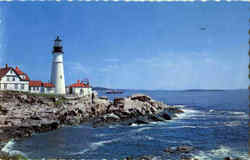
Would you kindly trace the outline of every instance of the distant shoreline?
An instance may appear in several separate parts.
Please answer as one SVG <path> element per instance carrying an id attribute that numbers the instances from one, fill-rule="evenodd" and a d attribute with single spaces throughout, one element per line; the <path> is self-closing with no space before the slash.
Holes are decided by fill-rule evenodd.
<path id="1" fill-rule="evenodd" d="M 125 90 L 130 91 L 130 90 L 133 91 L 167 91 L 182 92 L 204 92 L 208 91 L 213 92 L 231 91 L 246 90 L 248 90 L 248 88 L 242 89 L 183 89 L 177 90 L 176 88 L 176 90 L 160 89 L 151 89 L 153 90 L 149 89 L 115 89 L 111 88 L 99 87 L 93 87 L 93 90 L 100 91 L 116 90 L 127 91 Z"/>

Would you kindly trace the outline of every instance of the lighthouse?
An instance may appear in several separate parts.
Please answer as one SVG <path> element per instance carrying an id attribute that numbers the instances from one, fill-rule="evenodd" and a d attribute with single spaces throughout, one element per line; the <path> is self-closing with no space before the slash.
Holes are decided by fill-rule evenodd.
<path id="1" fill-rule="evenodd" d="M 52 53 L 53 57 L 52 65 L 51 76 L 51 83 L 55 85 L 55 94 L 64 94 L 66 93 L 65 88 L 64 69 L 63 64 L 63 48 L 61 44 L 62 39 L 61 41 L 58 35 L 54 42 L 53 51 Z"/>

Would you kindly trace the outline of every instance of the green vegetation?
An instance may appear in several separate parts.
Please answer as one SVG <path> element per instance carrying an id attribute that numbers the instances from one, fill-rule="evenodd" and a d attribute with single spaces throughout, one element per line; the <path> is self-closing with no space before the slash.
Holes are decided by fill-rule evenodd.
<path id="1" fill-rule="evenodd" d="M 61 105 L 65 103 L 66 99 L 63 97 L 57 97 L 59 98 L 55 101 L 55 105 L 56 107 Z"/>
<path id="2" fill-rule="evenodd" d="M 45 97 L 49 98 L 62 97 L 61 95 L 52 94 L 38 93 L 32 93 L 28 92 L 18 91 L 4 90 L 6 91 L 0 91 L 5 94 L 11 94 L 9 95 L 14 94 L 21 94 L 25 95 L 38 96 Z"/>
<path id="3" fill-rule="evenodd" d="M 10 155 L 7 153 L 2 153 L 4 154 L 0 154 L 0 160 L 28 160 L 28 158 L 24 157 L 24 156 L 19 154 L 15 155 Z"/>

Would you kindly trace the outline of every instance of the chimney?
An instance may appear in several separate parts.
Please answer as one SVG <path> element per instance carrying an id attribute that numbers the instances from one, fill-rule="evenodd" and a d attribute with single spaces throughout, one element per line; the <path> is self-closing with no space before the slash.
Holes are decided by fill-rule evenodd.
<path id="1" fill-rule="evenodd" d="M 8 68 L 8 64 L 6 64 L 5 67 Z"/>

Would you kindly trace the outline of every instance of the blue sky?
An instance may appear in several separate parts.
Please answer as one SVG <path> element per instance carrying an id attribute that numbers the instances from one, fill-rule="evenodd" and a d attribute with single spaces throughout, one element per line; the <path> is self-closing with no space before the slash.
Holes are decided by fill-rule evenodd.
<path id="1" fill-rule="evenodd" d="M 120 3 L 90 2 L 80 3 L 76 2 L 70 3 L 65 2 L 61 3 L 52 2 L 20 3 L 1 3 L 0 10 L 0 64 L 18 65 L 24 72 L 29 73 L 30 79 L 48 81 L 50 77 L 53 41 L 58 34 L 62 37 L 64 49 L 64 64 L 66 84 L 70 84 L 78 79 L 88 78 L 93 86 L 99 86 L 117 88 L 142 89 L 230 89 L 247 88 L 249 81 L 247 76 L 249 59 L 248 54 L 248 36 L 250 4 L 246 3 L 168 3 Z"/>

